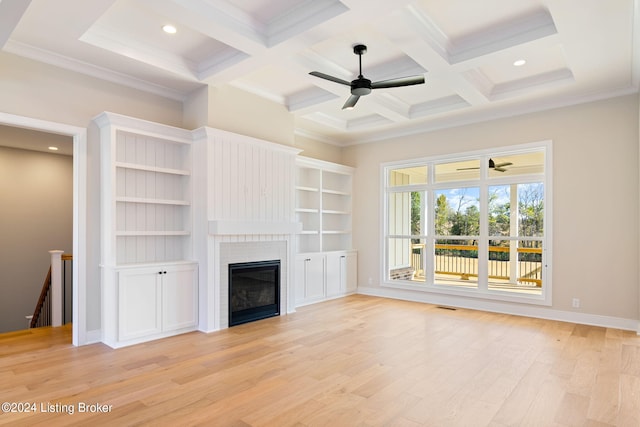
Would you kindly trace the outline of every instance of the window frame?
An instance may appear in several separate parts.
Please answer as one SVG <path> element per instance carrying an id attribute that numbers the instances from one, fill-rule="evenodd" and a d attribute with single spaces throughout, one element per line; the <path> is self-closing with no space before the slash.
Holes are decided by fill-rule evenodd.
<path id="1" fill-rule="evenodd" d="M 483 299 L 552 306 L 552 247 L 553 237 L 552 140 L 531 143 L 485 149 L 480 150 L 381 163 L 380 171 L 382 239 L 380 258 L 380 285 L 384 287 Z M 389 238 L 402 238 L 419 239 L 425 242 L 425 253 L 432 253 L 434 243 L 437 239 L 434 226 L 435 214 L 435 191 L 447 189 L 479 186 L 480 196 L 480 238 L 478 242 L 478 282 L 476 288 L 462 288 L 436 284 L 434 278 L 434 265 L 425 265 L 425 282 L 418 282 L 407 280 L 390 280 L 389 275 Z M 530 294 L 522 294 L 488 288 L 488 250 L 490 237 L 488 226 L 488 206 L 489 188 L 493 186 L 534 183 L 541 183 L 544 187 L 544 211 L 543 215 L 544 233 L 542 240 L 542 290 L 540 295 Z M 426 215 L 422 220 L 426 225 L 419 235 L 389 235 L 389 194 L 397 192 L 420 192 L 426 197 L 421 203 L 427 207 L 421 212 Z M 493 157 L 510 156 L 542 151 L 544 169 L 543 173 L 533 173 L 509 176 L 489 176 L 488 158 Z M 480 158 L 480 177 L 476 179 L 435 182 L 436 165 L 476 159 Z M 428 176 L 426 184 L 394 186 L 389 185 L 389 172 L 396 169 L 415 167 L 427 165 Z"/>

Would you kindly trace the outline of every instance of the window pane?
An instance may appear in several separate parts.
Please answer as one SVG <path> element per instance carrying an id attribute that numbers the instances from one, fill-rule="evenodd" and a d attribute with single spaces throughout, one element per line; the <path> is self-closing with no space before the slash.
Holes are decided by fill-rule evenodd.
<path id="1" fill-rule="evenodd" d="M 413 272 L 413 281 L 425 282 L 425 267 L 427 264 L 425 249 L 425 242 L 422 238 L 417 240 L 412 240 L 411 257 L 411 265 Z"/>
<path id="2" fill-rule="evenodd" d="M 395 192 L 389 194 L 388 225 L 388 234 L 391 235 L 413 236 L 422 235 L 425 228 L 423 213 L 424 211 L 423 206 L 424 196 L 422 192 Z"/>
<path id="3" fill-rule="evenodd" d="M 435 253 L 434 257 L 435 271 L 435 284 L 444 285 L 476 288 L 478 283 L 478 252 L 477 241 L 473 240 L 463 240 L 439 239 L 435 245 Z"/>
<path id="4" fill-rule="evenodd" d="M 537 295 L 541 295 L 542 289 L 542 256 L 541 241 L 532 241 L 504 240 L 497 239 L 489 241 L 488 266 L 488 285 L 490 290 L 494 290 Z"/>
<path id="5" fill-rule="evenodd" d="M 511 193 L 509 185 L 503 185 L 499 186 L 490 186 L 488 193 L 488 228 L 489 236 L 510 236 L 510 217 L 511 213 L 510 206 Z"/>
<path id="6" fill-rule="evenodd" d="M 435 180 L 437 183 L 454 181 L 469 180 L 475 180 L 480 178 L 480 161 L 476 159 L 477 160 L 471 160 L 437 164 L 435 166 Z"/>
<path id="7" fill-rule="evenodd" d="M 530 184 L 521 184 L 517 185 L 518 197 L 518 235 L 524 237 L 542 237 L 544 234 L 543 224 L 544 214 L 544 185 L 541 183 L 534 183 Z"/>
<path id="8" fill-rule="evenodd" d="M 411 235 L 410 228 L 410 192 L 399 192 L 397 193 L 390 193 L 388 199 L 389 203 L 388 210 L 388 235 L 400 235 L 409 236 Z"/>
<path id="9" fill-rule="evenodd" d="M 542 288 L 542 273 L 543 269 L 542 260 L 542 241 L 535 240 L 537 241 L 520 241 L 518 247 L 518 283 L 524 285 L 534 286 L 538 289 L 538 293 L 540 293 Z"/>
<path id="10" fill-rule="evenodd" d="M 388 255 L 389 277 L 392 280 L 412 280 L 414 271 L 411 265 L 412 251 L 412 243 L 410 238 L 388 238 Z"/>
<path id="11" fill-rule="evenodd" d="M 425 282 L 425 266 L 426 262 L 424 250 L 425 245 L 423 240 L 414 240 L 406 238 L 388 238 L 388 245 L 389 269 L 388 273 L 389 279 L 393 281 L 402 281 Z"/>
<path id="12" fill-rule="evenodd" d="M 475 187 L 461 188 L 442 190 L 438 190 L 434 192 L 435 204 L 434 208 L 435 234 L 441 236 L 478 236 L 480 224 L 479 197 L 479 188 Z"/>
<path id="13" fill-rule="evenodd" d="M 496 177 L 513 176 L 527 174 L 540 174 L 544 173 L 544 154 L 543 150 L 538 152 L 526 153 L 492 157 L 489 163 L 489 177 Z"/>
<path id="14" fill-rule="evenodd" d="M 427 166 L 415 166 L 417 167 L 412 167 L 389 170 L 389 179 L 388 186 L 392 187 L 399 186 L 421 184 L 427 184 Z"/>

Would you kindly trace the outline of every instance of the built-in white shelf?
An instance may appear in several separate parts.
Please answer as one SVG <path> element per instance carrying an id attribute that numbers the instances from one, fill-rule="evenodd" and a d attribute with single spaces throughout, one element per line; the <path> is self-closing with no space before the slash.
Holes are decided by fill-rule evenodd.
<path id="1" fill-rule="evenodd" d="M 137 170 L 162 173 L 167 174 L 179 175 L 188 176 L 192 174 L 189 170 L 158 167 L 146 165 L 131 163 L 120 162 L 116 162 L 115 166 L 119 168 Z"/>
<path id="2" fill-rule="evenodd" d="M 319 192 L 319 188 L 315 187 L 308 187 L 300 186 L 296 186 L 296 190 L 301 191 L 315 192 Z"/>
<path id="3" fill-rule="evenodd" d="M 296 187 L 296 210 L 297 220 L 302 223 L 302 232 L 298 233 L 297 244 L 297 253 L 312 253 L 341 250 L 350 250 L 352 245 L 351 238 L 351 225 L 352 219 L 351 208 L 352 202 L 351 197 L 353 168 L 329 162 L 321 161 L 300 156 L 297 161 Z"/>
<path id="4" fill-rule="evenodd" d="M 116 197 L 116 202 L 131 203 L 153 204 L 164 205 L 190 206 L 190 202 L 181 200 L 158 199 L 135 197 Z"/>
<path id="5" fill-rule="evenodd" d="M 115 236 L 189 236 L 191 233 L 188 231 L 117 231 Z"/>
<path id="6" fill-rule="evenodd" d="M 322 192 L 328 194 L 332 194 L 344 196 L 351 196 L 350 192 L 349 194 L 348 192 L 335 190 L 323 189 Z"/>
<path id="7" fill-rule="evenodd" d="M 161 263 L 183 261 L 192 259 L 191 231 L 192 226 L 191 193 L 192 156 L 191 147 L 192 135 L 189 131 L 109 113 L 105 113 L 94 120 L 100 128 L 103 193 L 103 215 L 104 239 L 107 243 L 104 249 L 104 265 L 119 266 L 154 262 Z"/>

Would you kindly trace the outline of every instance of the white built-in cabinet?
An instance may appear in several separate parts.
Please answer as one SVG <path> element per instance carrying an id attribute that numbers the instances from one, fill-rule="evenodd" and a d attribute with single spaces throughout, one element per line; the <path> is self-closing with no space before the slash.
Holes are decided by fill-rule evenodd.
<path id="1" fill-rule="evenodd" d="M 99 133 L 100 155 L 100 201 L 102 307 L 103 341 L 113 348 L 196 329 L 197 324 L 197 264 L 193 263 L 192 218 L 191 148 L 192 134 L 186 130 L 110 113 L 104 113 L 93 119 Z"/>
<path id="2" fill-rule="evenodd" d="M 171 335 L 176 331 L 191 330 L 197 325 L 197 268 L 195 263 L 173 263 L 173 264 L 131 268 L 122 268 L 118 270 L 118 341 L 122 342 Z"/>
<path id="3" fill-rule="evenodd" d="M 357 286 L 357 251 L 335 251 L 323 253 L 297 254 L 295 265 L 296 274 L 295 279 L 295 296 L 296 306 L 302 306 L 355 293 Z"/>
<path id="4" fill-rule="evenodd" d="M 353 168 L 329 162 L 299 156 L 296 162 L 296 217 L 298 222 L 302 224 L 302 230 L 297 234 L 296 279 L 296 305 L 299 306 L 345 295 L 356 291 L 357 283 L 357 254 L 352 248 L 352 190 Z"/>

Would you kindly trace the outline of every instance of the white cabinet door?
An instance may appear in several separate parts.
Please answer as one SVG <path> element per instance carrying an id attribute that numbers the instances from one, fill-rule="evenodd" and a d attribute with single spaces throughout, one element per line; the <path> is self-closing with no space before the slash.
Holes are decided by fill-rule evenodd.
<path id="1" fill-rule="evenodd" d="M 355 292 L 357 285 L 357 254 L 354 252 L 335 252 L 326 254 L 326 281 L 327 297 L 337 296 Z"/>
<path id="2" fill-rule="evenodd" d="M 189 265 L 184 266 L 173 266 L 165 268 L 162 275 L 162 327 L 163 331 L 172 331 L 196 326 L 197 322 L 198 305 L 197 298 L 197 280 L 196 267 Z"/>
<path id="3" fill-rule="evenodd" d="M 296 305 L 317 301 L 323 299 L 325 295 L 325 259 L 323 255 L 320 254 L 316 255 L 304 255 L 296 258 L 296 269 L 295 276 L 296 280 L 295 289 L 295 294 Z"/>
<path id="4" fill-rule="evenodd" d="M 351 252 L 341 257 L 341 276 L 342 282 L 344 286 L 344 292 L 349 293 L 356 292 L 357 288 L 357 253 Z"/>
<path id="5" fill-rule="evenodd" d="M 161 318 L 161 304 L 160 269 L 146 268 L 142 269 L 123 270 L 119 272 L 118 289 L 118 340 L 123 341 L 138 338 L 160 333 L 162 329 Z"/>
<path id="6" fill-rule="evenodd" d="M 295 305 L 298 306 L 305 303 L 306 295 L 306 270 L 305 266 L 307 257 L 305 255 L 301 257 L 296 257 L 295 264 L 295 282 L 294 287 L 295 297 Z"/>
<path id="7" fill-rule="evenodd" d="M 331 297 L 339 295 L 344 292 L 342 274 L 342 265 L 344 256 L 339 253 L 330 253 L 326 255 L 326 293 L 327 297 Z"/>
<path id="8" fill-rule="evenodd" d="M 321 255 L 314 255 L 316 256 L 307 257 L 305 266 L 306 274 L 306 300 L 315 300 L 324 298 L 325 294 L 325 258 Z"/>

